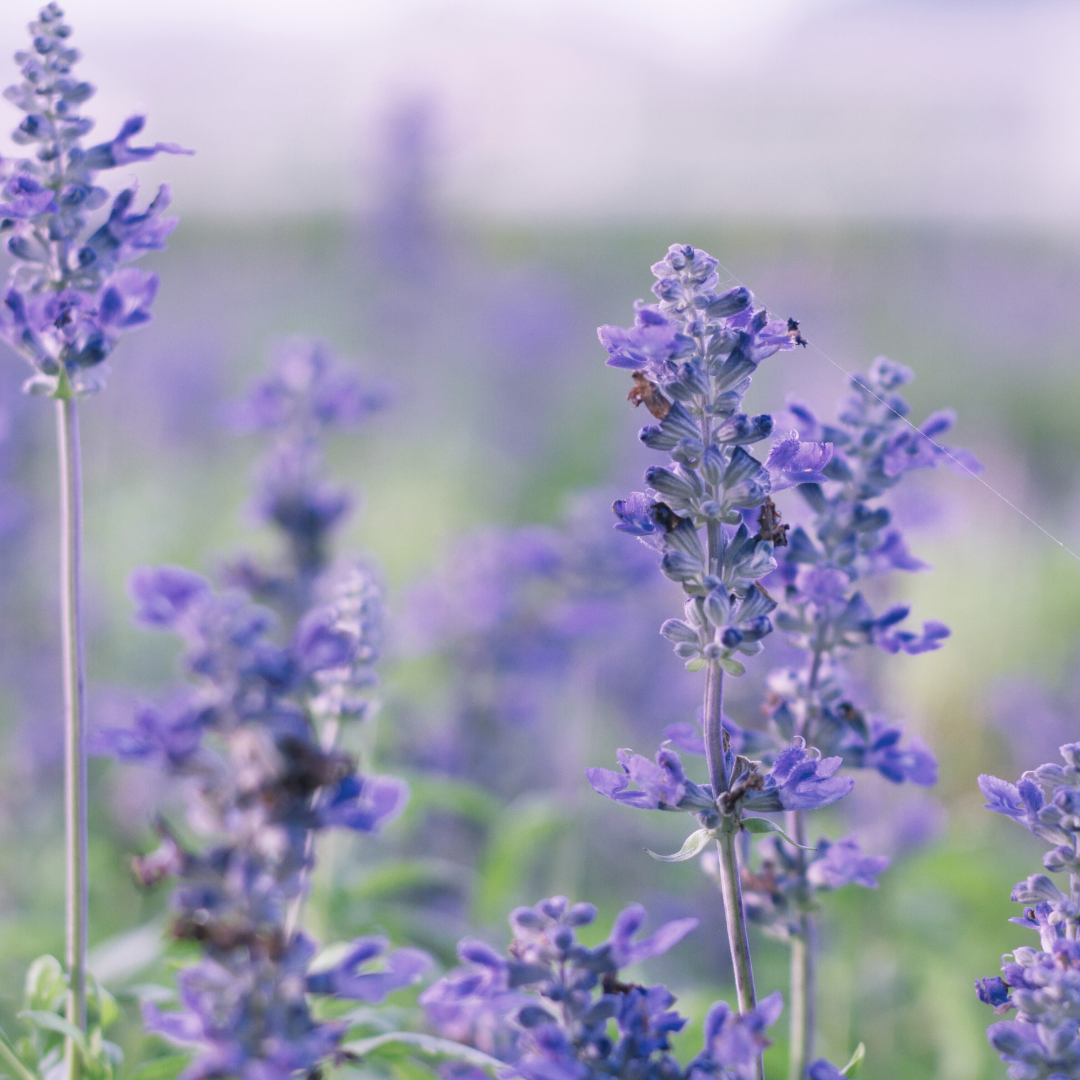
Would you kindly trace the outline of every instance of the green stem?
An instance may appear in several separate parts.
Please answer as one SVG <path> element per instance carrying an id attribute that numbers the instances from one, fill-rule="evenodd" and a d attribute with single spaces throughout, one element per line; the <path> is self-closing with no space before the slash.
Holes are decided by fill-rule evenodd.
<path id="1" fill-rule="evenodd" d="M 86 1031 L 86 976 L 88 941 L 88 835 L 87 766 L 85 719 L 85 660 L 82 600 L 82 485 L 77 402 L 73 396 L 57 400 L 58 449 L 61 496 L 61 611 L 65 726 L 66 939 L 66 960 L 70 983 L 66 1014 L 70 1023 Z M 72 1040 L 65 1043 L 68 1080 L 77 1080 L 81 1061 Z"/>
<path id="2" fill-rule="evenodd" d="M 804 909 L 799 913 L 798 930 L 791 939 L 790 976 L 790 997 L 789 1080 L 801 1080 L 807 1065 L 813 1056 L 816 1028 L 816 976 L 817 930 L 815 918 L 812 913 Z M 806 845 L 806 820 L 804 811 L 791 811 L 786 814 L 789 834 L 799 845 Z M 805 877 L 805 852 L 801 846 L 795 849 L 799 878 Z M 808 897 L 804 894 L 800 899 L 805 903 Z"/>

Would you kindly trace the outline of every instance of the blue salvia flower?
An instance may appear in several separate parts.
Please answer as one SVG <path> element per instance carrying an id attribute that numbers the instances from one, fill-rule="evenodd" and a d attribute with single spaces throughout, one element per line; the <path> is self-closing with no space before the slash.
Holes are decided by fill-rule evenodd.
<path id="1" fill-rule="evenodd" d="M 765 358 L 802 342 L 796 323 L 770 320 L 764 308 L 756 308 L 750 291 L 740 286 L 717 295 L 717 261 L 698 249 L 673 244 L 666 258 L 653 266 L 658 305 L 638 304 L 633 328 L 601 327 L 598 333 L 609 354 L 608 365 L 632 371 L 634 384 L 629 396 L 634 405 L 643 404 L 660 423 L 643 428 L 639 436 L 648 447 L 668 453 L 671 465 L 649 467 L 644 477 L 650 490 L 615 502 L 616 529 L 635 536 L 660 553 L 662 573 L 681 584 L 688 595 L 681 619 L 668 619 L 660 630 L 692 671 L 716 661 L 732 674 L 743 673 L 739 655 L 757 655 L 773 626 L 770 616 L 777 604 L 756 582 L 776 569 L 773 545 L 784 537 L 763 526 L 756 534 L 749 530 L 743 512 L 765 504 L 774 481 L 768 468 L 745 448 L 772 434 L 772 416 L 750 416 L 740 410 L 754 372 Z M 729 801 L 733 812 L 757 798 L 781 806 L 792 790 L 790 778 L 780 774 L 765 782 L 755 763 L 738 765 L 745 785 Z M 818 475 L 832 455 L 826 443 L 804 446 L 797 439 L 779 483 L 793 476 Z M 611 797 L 625 794 L 616 773 L 594 769 L 589 774 L 596 790 Z M 845 781 L 820 787 L 816 805 L 824 805 L 847 792 Z M 724 765 L 728 776 L 737 764 L 730 752 Z M 769 796 L 754 790 L 756 784 L 767 784 Z M 716 565 L 708 565 L 710 549 Z"/>
<path id="2" fill-rule="evenodd" d="M 419 996 L 430 1024 L 438 1033 L 477 1047 L 507 1063 L 507 1075 L 533 1080 L 584 1080 L 595 1077 L 641 1077 L 650 1080 L 686 1080 L 693 1075 L 735 1080 L 750 1080 L 762 1050 L 769 1044 L 764 1031 L 777 1019 L 783 1003 L 778 992 L 741 1017 L 722 1002 L 715 1003 L 706 1019 L 703 1050 L 684 1067 L 671 1054 L 670 1035 L 684 1028 L 686 1020 L 671 1009 L 676 998 L 662 985 L 640 986 L 620 981 L 621 968 L 665 953 L 698 925 L 694 918 L 671 921 L 646 938 L 636 938 L 647 916 L 639 905 L 631 905 L 617 917 L 607 940 L 590 949 L 577 941 L 576 928 L 593 922 L 597 911 L 591 904 L 572 904 L 559 895 L 516 910 L 509 915 L 514 937 L 505 957 L 481 941 L 463 940 L 457 950 L 462 963 Z"/>
<path id="3" fill-rule="evenodd" d="M 654 265 L 656 305 L 638 304 L 633 328 L 603 326 L 598 330 L 611 366 L 631 370 L 634 382 L 629 398 L 634 405 L 644 405 L 659 423 L 642 428 L 639 436 L 646 445 L 669 455 L 671 465 L 650 467 L 644 476 L 649 491 L 615 502 L 616 528 L 637 536 L 661 553 L 663 572 L 696 598 L 715 597 L 710 616 L 696 624 L 700 633 L 676 641 L 676 652 L 696 668 L 705 659 L 722 659 L 734 673 L 741 669 L 735 653 L 756 654 L 766 623 L 755 637 L 723 633 L 754 616 L 729 602 L 730 593 L 746 603 L 755 580 L 774 570 L 772 539 L 749 535 L 740 511 L 763 504 L 771 488 L 770 472 L 745 448 L 770 436 L 773 426 L 771 415 L 750 416 L 740 411 L 754 371 L 764 359 L 801 341 L 794 325 L 769 319 L 764 308 L 755 308 L 752 293 L 741 287 L 717 294 L 717 261 L 698 249 L 673 244 L 664 260 Z M 720 565 L 707 568 L 701 528 L 718 529 L 734 525 Z M 773 605 L 767 601 L 753 601 L 763 609 L 752 614 L 767 616 Z"/>
<path id="4" fill-rule="evenodd" d="M 146 1027 L 196 1051 L 184 1080 L 226 1075 L 275 1080 L 313 1069 L 337 1046 L 345 1026 L 313 1019 L 305 994 L 327 994 L 371 1002 L 415 981 L 429 964 L 426 955 L 408 949 L 388 952 L 384 939 L 361 938 L 332 970 L 307 974 L 316 946 L 302 933 L 289 930 L 288 912 L 305 890 L 313 856 L 312 834 L 336 826 L 370 834 L 401 811 L 409 791 L 395 777 L 359 775 L 355 761 L 318 735 L 315 720 L 360 715 L 378 646 L 381 603 L 372 577 L 355 565 L 323 584 L 332 595 L 301 619 L 289 643 L 280 646 L 271 637 L 277 618 L 239 593 L 216 593 L 202 577 L 179 567 L 144 569 L 132 576 L 131 589 L 142 625 L 176 633 L 184 644 L 183 664 L 193 684 L 162 707 L 145 706 L 131 728 L 100 732 L 96 749 L 124 760 L 145 763 L 189 782 L 189 825 L 208 840 L 203 850 L 188 850 L 162 820 L 160 848 L 133 861 L 136 875 L 147 886 L 168 876 L 179 879 L 171 900 L 174 936 L 201 944 L 206 958 L 180 975 L 181 1010 L 164 1014 L 147 1004 Z"/>
<path id="5" fill-rule="evenodd" d="M 297 336 L 283 342 L 275 352 L 272 373 L 257 382 L 247 396 L 232 409 L 232 420 L 239 430 L 273 432 L 275 442 L 256 469 L 255 514 L 260 520 L 274 525 L 286 541 L 287 558 L 283 567 L 266 568 L 250 558 L 239 559 L 225 569 L 228 579 L 263 600 L 276 602 L 294 618 L 311 604 L 314 581 L 328 566 L 330 537 L 345 521 L 354 501 L 348 490 L 327 480 L 322 441 L 330 429 L 357 427 L 389 406 L 393 393 L 385 382 L 361 378 L 356 371 L 341 363 L 322 341 Z"/>
<path id="6" fill-rule="evenodd" d="M 95 89 L 72 73 L 80 55 L 69 43 L 71 32 L 57 3 L 49 3 L 30 26 L 32 49 L 16 53 L 24 81 L 5 90 L 5 96 L 27 115 L 13 133 L 15 143 L 34 148 L 34 157 L 0 162 L 0 229 L 8 234 L 6 248 L 15 259 L 0 312 L 0 337 L 30 362 L 35 371 L 24 388 L 34 394 L 89 393 L 101 388 L 108 372 L 103 363 L 123 333 L 148 323 L 158 284 L 158 276 L 127 265 L 148 251 L 162 249 L 178 220 L 165 213 L 172 197 L 166 184 L 143 211 L 135 209 L 136 189 L 131 186 L 113 198 L 104 222 L 91 232 L 88 215 L 110 201 L 106 189 L 96 184 L 99 172 L 148 160 L 159 153 L 191 153 L 170 142 L 134 147 L 130 141 L 144 129 L 142 116 L 129 117 L 112 140 L 86 148 L 82 142 L 95 123 L 79 112 Z"/>
<path id="7" fill-rule="evenodd" d="M 1080 845 L 1080 743 L 1067 743 L 1059 749 L 1065 765 L 1050 762 L 1023 774 L 1016 785 L 988 775 L 979 776 L 979 786 L 987 800 L 986 808 L 1018 822 L 1051 847 L 1042 860 L 1047 871 L 1070 873 L 1069 892 L 1062 891 L 1046 874 L 1033 874 L 1013 887 L 1012 900 L 1026 905 L 1023 915 L 1009 920 L 1039 933 L 1040 948 L 1021 947 L 1003 957 L 1002 976 L 976 981 L 977 996 L 1000 1016 L 1016 1008 L 1016 1019 L 992 1024 L 987 1031 L 988 1040 L 1009 1065 L 1008 1075 L 1014 1080 L 1080 1076 L 1080 921 Z"/>

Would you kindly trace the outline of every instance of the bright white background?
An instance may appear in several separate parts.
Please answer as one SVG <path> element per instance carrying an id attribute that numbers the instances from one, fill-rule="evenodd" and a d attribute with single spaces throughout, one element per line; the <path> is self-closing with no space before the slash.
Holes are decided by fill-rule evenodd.
<path id="1" fill-rule="evenodd" d="M 131 110 L 150 113 L 150 135 L 195 147 L 199 157 L 166 163 L 182 211 L 218 215 L 339 211 L 362 203 L 371 133 L 393 102 L 415 94 L 431 96 L 439 117 L 441 197 L 453 213 L 502 219 L 728 218 L 734 215 L 822 218 L 976 219 L 1074 230 L 1080 221 L 1080 4 L 1073 0 L 579 0 L 575 2 L 375 0 L 72 0 L 64 6 L 87 58 L 81 70 L 103 89 L 92 104 L 104 136 Z M 23 0 L 6 0 L 0 9 L 0 49 L 8 54 L 25 41 L 23 25 L 36 8 Z"/>

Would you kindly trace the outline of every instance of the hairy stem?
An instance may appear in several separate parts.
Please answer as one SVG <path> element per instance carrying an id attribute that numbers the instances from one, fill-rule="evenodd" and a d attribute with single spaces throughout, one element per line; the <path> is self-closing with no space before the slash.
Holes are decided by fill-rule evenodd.
<path id="1" fill-rule="evenodd" d="M 817 931 L 815 919 L 812 913 L 804 909 L 799 915 L 798 930 L 791 940 L 790 977 L 790 995 L 789 1080 L 802 1080 L 805 1069 L 813 1055 L 816 1029 L 816 977 Z M 807 833 L 805 812 L 796 810 L 786 813 L 789 835 L 799 844 L 805 846 Z M 799 876 L 805 879 L 805 851 L 800 847 L 795 849 Z M 807 900 L 807 891 L 804 886 L 802 900 Z"/>
<path id="2" fill-rule="evenodd" d="M 724 831 L 718 841 L 718 850 L 720 862 L 721 889 L 725 910 L 725 917 L 734 971 L 739 1011 L 744 1014 L 756 1006 L 756 997 L 745 915 L 742 898 L 740 876 L 735 844 L 736 830 Z"/>
<path id="3" fill-rule="evenodd" d="M 744 1014 L 754 1008 L 756 1001 L 753 973 L 741 887 L 740 873 L 735 844 L 738 827 L 732 818 L 724 817 L 717 843 L 722 896 L 728 939 L 735 979 L 739 1011 Z M 717 661 L 708 664 L 705 695 L 705 744 L 710 780 L 714 794 L 728 790 L 730 782 L 724 751 L 724 735 L 722 727 L 723 701 L 723 669 Z M 760 1056 L 757 1063 L 758 1076 L 763 1077 L 763 1065 Z"/>
<path id="4" fill-rule="evenodd" d="M 77 402 L 74 397 L 56 401 L 61 499 L 61 610 L 65 720 L 66 941 L 66 960 L 70 981 L 66 1012 L 68 1021 L 85 1031 L 86 1027 L 86 974 L 88 939 L 88 859 L 87 764 L 85 718 L 85 660 L 82 600 L 82 485 Z M 64 1049 L 69 1080 L 78 1078 L 79 1062 L 77 1049 L 69 1038 Z"/>

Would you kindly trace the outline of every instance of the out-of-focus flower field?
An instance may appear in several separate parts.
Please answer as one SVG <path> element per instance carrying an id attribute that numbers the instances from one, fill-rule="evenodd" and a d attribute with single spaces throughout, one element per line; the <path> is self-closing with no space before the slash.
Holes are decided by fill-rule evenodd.
<path id="1" fill-rule="evenodd" d="M 926 469 L 894 507 L 912 549 L 935 573 L 907 575 L 884 600 L 911 600 L 914 620 L 943 620 L 953 635 L 939 652 L 862 662 L 858 677 L 935 750 L 940 783 L 913 793 L 874 775 L 832 813 L 836 836 L 855 828 L 865 850 L 893 857 L 877 891 L 850 887 L 827 899 L 822 920 L 822 1052 L 839 1061 L 865 1041 L 864 1077 L 975 1080 L 1003 1075 L 983 1032 L 991 1018 L 971 987 L 1023 938 L 1007 896 L 1040 852 L 1036 842 L 980 808 L 979 772 L 1014 778 L 1079 736 L 1080 563 L 986 485 L 1080 551 L 1080 391 L 1072 300 L 1080 277 L 1080 237 L 985 224 L 795 224 L 720 215 L 698 224 L 500 226 L 443 214 L 435 197 L 437 112 L 408 101 L 393 108 L 370 148 L 376 180 L 355 214 L 212 220 L 186 213 L 167 250 L 143 261 L 163 279 L 152 323 L 115 352 L 111 387 L 83 407 L 91 730 L 107 727 L 175 679 L 175 646 L 134 626 L 126 582 L 135 567 L 170 562 L 216 577 L 241 550 L 269 556 L 273 539 L 254 511 L 253 469 L 267 438 L 237 429 L 235 405 L 288 337 L 318 337 L 365 378 L 389 385 L 390 405 L 358 429 L 328 436 L 331 477 L 361 493 L 340 544 L 367 552 L 388 581 L 389 618 L 371 753 L 379 770 L 408 778 L 414 793 L 407 811 L 378 835 L 327 841 L 309 904 L 309 924 L 324 942 L 381 930 L 452 965 L 456 940 L 468 931 L 503 945 L 509 908 L 558 892 L 599 905 L 601 927 L 633 899 L 660 921 L 694 914 L 702 928 L 650 967 L 695 1021 L 675 1042 L 696 1047 L 707 1005 L 733 993 L 718 892 L 695 862 L 662 867 L 644 851 L 676 851 L 686 833 L 681 817 L 631 814 L 590 791 L 583 772 L 627 746 L 651 756 L 667 724 L 694 718 L 700 686 L 656 633 L 680 591 L 641 563 L 641 546 L 612 529 L 611 502 L 636 488 L 652 456 L 635 438 L 640 423 L 595 336 L 597 324 L 629 322 L 628 298 L 649 295 L 649 266 L 676 240 L 709 250 L 777 316 L 797 318 L 810 347 L 778 355 L 760 368 L 752 393 L 756 410 L 780 412 L 790 391 L 829 417 L 851 373 L 882 353 L 916 370 L 909 394 L 917 420 L 947 402 L 960 413 L 955 438 L 986 465 L 984 481 Z M 0 1025 L 15 1028 L 26 964 L 41 952 L 63 953 L 62 764 L 57 640 L 55 451 L 49 411 L 19 393 L 24 365 L 8 353 L 0 373 Z M 119 1040 L 132 1063 L 166 1051 L 138 1022 L 138 987 L 164 981 L 186 954 L 163 943 L 166 890 L 137 888 L 127 862 L 153 846 L 153 821 L 180 799 L 150 771 L 95 759 L 91 768 L 91 968 L 126 1009 Z M 726 706 L 742 726 L 760 726 L 761 679 L 776 656 L 750 659 Z M 787 957 L 778 943 L 754 938 L 759 985 L 784 985 Z M 780 1030 L 765 1065 L 781 1076 L 785 1040 Z"/>

